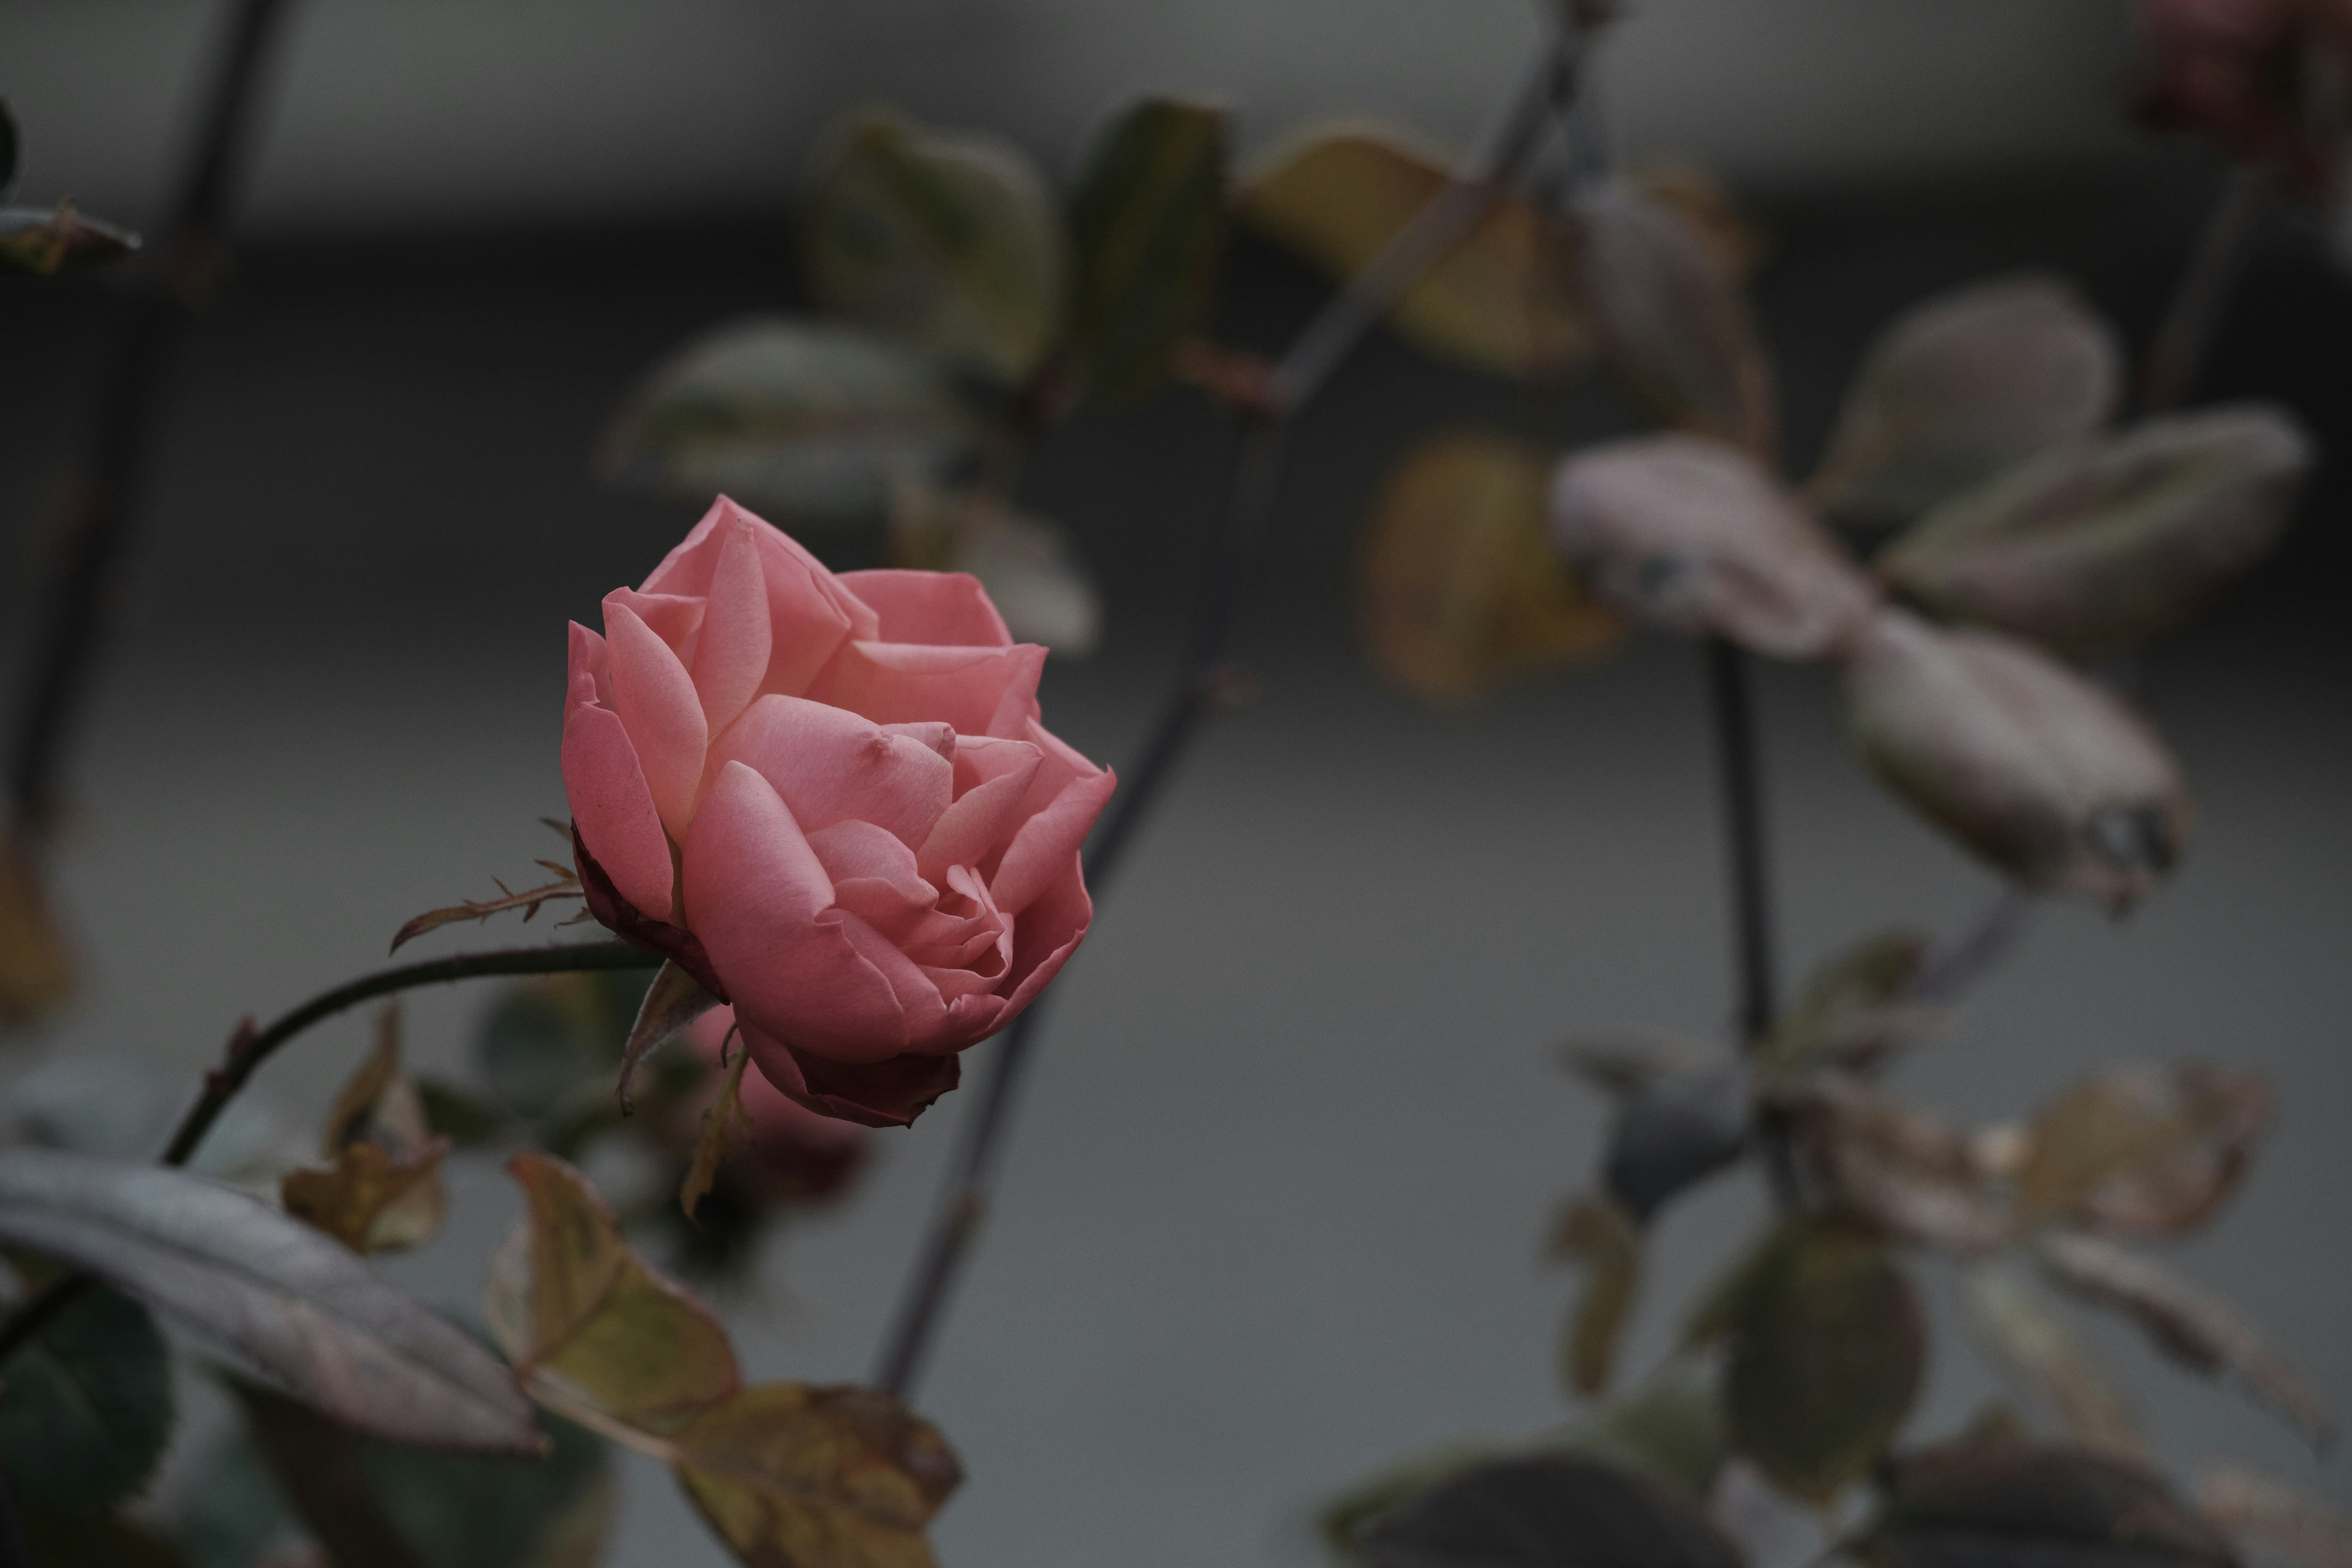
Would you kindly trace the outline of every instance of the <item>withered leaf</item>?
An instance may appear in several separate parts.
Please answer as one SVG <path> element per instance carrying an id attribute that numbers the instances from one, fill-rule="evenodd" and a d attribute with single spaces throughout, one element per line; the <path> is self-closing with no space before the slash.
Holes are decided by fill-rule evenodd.
<path id="1" fill-rule="evenodd" d="M 2160 1237 L 2179 1235 L 2202 1224 L 2229 1198 L 2268 1126 L 2272 1106 L 2269 1089 L 2253 1075 L 2193 1062 L 2168 1071 L 2147 1067 L 2116 1068 L 2079 1082 L 2039 1111 L 2025 1130 L 2022 1157 L 2014 1176 L 2020 1208 L 2031 1220 L 2060 1216 L 2077 1226 L 2128 1237 Z"/>
<path id="2" fill-rule="evenodd" d="M 2231 1310 L 2150 1260 L 2102 1238 L 2076 1232 L 2052 1231 L 2037 1239 L 2036 1255 L 2050 1277 L 2071 1292 L 2129 1316 L 2160 1349 L 2183 1364 L 2202 1373 L 2236 1378 L 2262 1403 L 2299 1429 L 2316 1449 L 2333 1444 L 2335 1420 L 2306 1383 Z"/>
<path id="3" fill-rule="evenodd" d="M 1481 433 L 1454 430 L 1425 437 L 1402 458 L 1384 481 L 1357 554 L 1354 598 L 1359 636 L 1369 659 L 1381 673 L 1414 696 L 1440 704 L 1472 700 L 1511 677 L 1591 663 L 1614 650 L 1627 629 L 1617 614 L 1598 603 L 1552 550 L 1546 535 L 1545 494 L 1549 458 L 1538 448 Z"/>
<path id="4" fill-rule="evenodd" d="M 42 879 L 22 840 L 14 833 L 0 833 L 0 1026 L 19 1026 L 41 1021 L 57 1012 L 76 994 L 79 982 L 75 953 L 50 907 Z"/>
<path id="5" fill-rule="evenodd" d="M 1208 105 L 1157 97 L 1141 100 L 1118 115 L 1094 143 L 1072 203 L 1071 228 L 1076 256 L 1071 331 L 1074 352 L 1089 391 L 1127 396 L 1149 389 L 1165 376 L 1175 344 L 1201 325 L 1213 299 L 1224 243 L 1226 113 Z"/>
<path id="6" fill-rule="evenodd" d="M 1531 202 L 1515 193 L 1499 194 L 1467 236 L 1405 291 L 1390 315 L 1398 332 L 1425 352 L 1496 374 L 1534 381 L 1557 381 L 1583 369 L 1593 351 L 1590 326 L 1576 289 L 1570 238 Z M 1237 196 L 1237 215 L 1254 227 L 1340 279 L 1354 278 L 1446 186 L 1451 177 L 1443 159 L 1387 131 L 1353 128 L 1313 127 L 1268 156 L 1244 182 Z"/>
<path id="7" fill-rule="evenodd" d="M 2235 1538 L 2273 1550 L 2303 1568 L 2352 1568 L 2352 1518 L 2305 1492 L 2238 1464 L 2224 1462 L 2209 1467 L 2200 1477 L 2195 1490 L 2197 1505 L 2205 1517 Z"/>
<path id="8" fill-rule="evenodd" d="M 384 1280 L 338 1243 L 240 1191 L 174 1170 L 132 1165 L 46 1150 L 20 1148 L 0 1152 L 0 1239 L 98 1274 L 177 1320 L 217 1355 L 349 1426 L 398 1441 L 499 1452 L 536 1453 L 541 1438 L 505 1369 L 459 1330 Z"/>
<path id="9" fill-rule="evenodd" d="M 1821 1072 L 1780 1083 L 1770 1091 L 1770 1102 L 1785 1116 L 1808 1173 L 1829 1206 L 1886 1236 L 1971 1257 L 2003 1246 L 2010 1235 L 2009 1216 L 1989 1190 L 1968 1138 L 1843 1073 Z"/>
<path id="10" fill-rule="evenodd" d="M 2071 1437 L 2087 1448 L 2131 1458 L 2147 1458 L 2147 1441 L 2134 1413 L 2042 1292 L 2013 1270 L 1996 1262 L 1972 1268 L 1967 1278 L 1967 1298 L 1971 1319 L 1980 1336 L 2018 1381 L 2053 1410 Z"/>
<path id="11" fill-rule="evenodd" d="M 752 1131 L 751 1119 L 740 1100 L 742 1080 L 750 1059 L 749 1050 L 739 1046 L 726 1072 L 719 1093 L 705 1112 L 692 1153 L 689 1169 L 679 1194 L 680 1205 L 687 1218 L 691 1221 L 702 1199 L 709 1194 L 731 1141 L 740 1136 L 748 1139 Z"/>
<path id="12" fill-rule="evenodd" d="M 1552 1257 L 1581 1264 L 1584 1275 L 1580 1296 L 1570 1317 L 1562 1342 L 1561 1365 L 1565 1385 L 1578 1397 L 1593 1398 L 1608 1390 L 1622 1331 L 1633 1301 L 1641 1271 L 1643 1235 L 1632 1216 L 1609 1197 L 1591 1194 L 1570 1201 L 1557 1216 L 1548 1247 Z"/>
<path id="13" fill-rule="evenodd" d="M 1743 1063 L 1727 1060 L 1694 1071 L 1658 1079 L 1628 1094 L 1618 1109 L 1602 1163 L 1605 1190 L 1638 1222 L 1645 1223 L 1667 1200 L 1738 1160 L 1747 1149 L 1750 1115 L 1749 1082 Z"/>
<path id="14" fill-rule="evenodd" d="M 400 1068 L 399 1009 L 395 1002 L 381 1011 L 375 1049 L 342 1089 L 330 1114 L 320 1149 L 330 1165 L 293 1170 L 280 1178 L 281 1197 L 287 1211 L 362 1253 L 417 1246 L 439 1231 L 446 1206 L 441 1167 L 450 1142 L 431 1132 L 421 1094 Z"/>
<path id="15" fill-rule="evenodd" d="M 1494 1460 L 1467 1470 L 1376 1520 L 1356 1543 L 1357 1560 L 1366 1568 L 1739 1568 L 1739 1555 L 1715 1530 L 1694 1500 L 1644 1475 L 1583 1455 L 1545 1455 Z"/>
<path id="16" fill-rule="evenodd" d="M 1799 1000 L 1778 1018 L 1754 1055 L 1760 1072 L 1768 1076 L 1801 1074 L 1825 1067 L 1863 1072 L 1875 1067 L 1891 1051 L 1932 1030 L 1942 1022 L 1939 1011 L 1906 1000 L 1930 951 L 1927 939 L 1915 932 L 1896 931 L 1877 934 L 1832 957 L 1814 971 Z"/>
<path id="17" fill-rule="evenodd" d="M 1617 178 L 1578 199 L 1575 211 L 1578 271 L 1581 290 L 1611 365 L 1632 396 L 1668 426 L 1730 443 L 1768 462 L 1773 457 L 1779 431 L 1771 371 L 1748 303 L 1706 235 L 1678 204 L 1662 199 L 1634 181 Z"/>
<path id="18" fill-rule="evenodd" d="M 485 921 L 493 915 L 520 909 L 527 923 L 550 900 L 583 897 L 576 874 L 568 868 L 542 861 L 557 873 L 557 881 L 518 892 L 507 889 L 502 881 L 497 883 L 500 889 L 500 897 L 436 909 L 409 920 L 396 933 L 389 950 L 394 952 L 408 942 L 446 925 L 467 921 Z"/>
<path id="19" fill-rule="evenodd" d="M 929 131 L 890 109 L 868 108 L 853 112 L 824 139 L 814 158 L 801 227 L 804 280 L 822 310 L 920 347 L 956 365 L 1011 388 L 1027 382 L 1062 331 L 1070 269 L 1067 237 L 1045 181 L 1018 148 L 993 137 Z"/>
<path id="20" fill-rule="evenodd" d="M 631 1086 L 635 1072 L 646 1057 L 681 1036 L 696 1019 L 720 1003 L 700 982 L 675 963 L 665 961 L 646 992 L 625 1045 L 614 1093 L 625 1115 L 632 1110 Z"/>
<path id="21" fill-rule="evenodd" d="M 2095 650 L 2129 645 L 2180 625 L 2270 552 L 2285 528 L 2316 452 L 2309 437 L 2291 414 L 2265 405 L 2240 405 L 2151 419 L 2120 435 L 2074 442 L 1938 508 L 1879 559 L 1878 571 L 1892 586 L 1943 616 L 1988 623 L 2066 649 Z"/>
<path id="22" fill-rule="evenodd" d="M 1895 1468 L 1891 1491 L 1877 1519 L 1855 1545 L 1855 1554 L 1870 1568 L 2237 1568 L 2227 1542 L 2176 1500 L 2156 1474 L 2123 1459 L 2063 1446 L 1994 1443 L 1946 1445 L 1906 1456 Z"/>
<path id="23" fill-rule="evenodd" d="M 2190 830 L 2193 811 L 2179 767 L 2156 734 L 2121 699 L 2024 643 L 1990 631 L 1943 631 L 1903 611 L 1888 609 L 1870 618 L 1843 665 L 1847 723 L 1861 751 L 1888 785 L 1973 851 L 2028 888 L 2072 893 L 2121 911 L 2153 891 L 2180 857 Z"/>
<path id="24" fill-rule="evenodd" d="M 1732 1445 L 1785 1490 L 1823 1504 L 1877 1463 L 1911 1409 L 1920 1385 L 1926 1357 L 1925 1323 L 1914 1289 L 1884 1244 L 1860 1229 L 1832 1218 L 1800 1215 L 1786 1223 L 1748 1269 L 1728 1317 L 1727 1414 Z"/>
<path id="25" fill-rule="evenodd" d="M 1718 440 L 1670 435 L 1611 442 L 1572 454 L 1559 466 L 1551 483 L 1549 508 L 1553 542 L 1566 559 L 1591 581 L 1601 598 L 1637 621 L 1684 634 L 1721 636 L 1761 655 L 1795 659 L 1824 657 L 1850 637 L 1877 600 L 1874 588 L 1787 490 L 1755 459 Z"/>
<path id="26" fill-rule="evenodd" d="M 137 248 L 141 243 L 137 235 L 81 214 L 70 201 L 62 201 L 53 209 L 0 208 L 0 272 L 47 275 L 112 259 Z"/>
<path id="27" fill-rule="evenodd" d="M 1874 339 L 1851 385 L 1825 457 L 1806 489 L 1826 511 L 1866 524 L 1899 523 L 2053 446 L 2089 435 L 2105 423 L 2116 406 L 2122 381 L 2122 352 L 2112 329 L 2062 279 L 2027 275 L 1960 287 L 1922 301 L 1896 317 Z"/>
<path id="28" fill-rule="evenodd" d="M 913 348 L 855 328 L 762 314 L 730 321 L 699 335 L 658 365 L 608 426 L 598 449 L 597 468 L 605 480 L 699 505 L 724 492 L 782 525 L 828 525 L 882 514 L 894 482 L 905 477 L 938 473 L 971 450 L 973 427 L 941 364 Z"/>

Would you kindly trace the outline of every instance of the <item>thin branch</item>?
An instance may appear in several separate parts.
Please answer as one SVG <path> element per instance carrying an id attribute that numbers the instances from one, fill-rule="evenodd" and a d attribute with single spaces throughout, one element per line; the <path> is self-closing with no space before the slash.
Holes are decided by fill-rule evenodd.
<path id="1" fill-rule="evenodd" d="M 219 1065 L 207 1072 L 201 1095 L 179 1122 L 159 1161 L 163 1166 L 184 1166 L 228 1105 L 255 1073 L 277 1051 L 314 1025 L 377 997 L 425 985 L 480 977 L 654 968 L 661 959 L 629 943 L 616 942 L 494 951 L 399 966 L 360 977 L 311 998 L 257 1031 L 247 1019 L 232 1035 Z M 0 1365 L 94 1282 L 89 1275 L 76 1273 L 62 1277 L 13 1314 L 0 1329 Z"/>
<path id="2" fill-rule="evenodd" d="M 1555 123 L 1555 105 L 1572 100 L 1581 42 L 1573 33 L 1555 36 L 1476 153 L 1307 326 L 1267 379 L 1265 398 L 1238 436 L 1226 499 L 1178 679 L 1086 855 L 1086 878 L 1098 897 L 1204 718 L 1228 686 L 1225 650 L 1243 592 L 1259 556 L 1283 473 L 1289 421 L 1298 416 L 1402 294 L 1463 240 L 1499 192 L 1528 165 Z M 945 1179 L 939 1214 L 927 1235 L 877 1363 L 874 1383 L 901 1400 L 910 1396 L 973 1240 L 983 1221 L 1041 1020 L 1043 1005 L 1034 1005 L 1003 1037 Z"/>
<path id="3" fill-rule="evenodd" d="M 1747 654 L 1722 638 L 1711 638 L 1706 648 L 1709 704 L 1723 803 L 1738 998 L 1736 1015 L 1742 1047 L 1754 1050 L 1769 1032 L 1779 1013 L 1777 969 L 1769 858 L 1752 684 Z"/>
<path id="4" fill-rule="evenodd" d="M 123 331 L 100 397 L 89 469 L 59 487 L 60 558 L 44 601 L 45 620 L 29 662 L 8 755 L 10 799 L 19 831 L 37 831 L 53 810 L 60 754 L 86 689 L 127 538 L 131 500 L 142 480 L 157 423 L 162 375 L 194 307 L 222 272 L 221 229 L 247 148 L 262 65 L 290 6 L 290 0 L 240 0 L 216 58 L 194 139 L 195 149 L 171 211 L 164 250 Z"/>

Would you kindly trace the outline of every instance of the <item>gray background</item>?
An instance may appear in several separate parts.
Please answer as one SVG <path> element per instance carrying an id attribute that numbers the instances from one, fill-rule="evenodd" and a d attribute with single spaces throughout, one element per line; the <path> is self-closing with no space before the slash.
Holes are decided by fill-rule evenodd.
<path id="1" fill-rule="evenodd" d="M 257 197 L 263 238 L 181 363 L 126 633 L 86 735 L 62 896 L 95 967 L 89 999 L 16 1062 L 103 1047 L 193 1076 L 234 1021 L 373 964 L 401 919 L 527 868 L 555 811 L 562 621 L 645 571 L 692 514 L 597 490 L 583 458 L 604 416 L 653 357 L 690 329 L 791 292 L 780 207 L 805 127 L 868 91 L 1017 133 L 1055 157 L 1126 83 L 1219 88 L 1260 137 L 1329 104 L 1386 109 L 1451 137 L 1475 121 L 1528 29 L 1508 5 L 978 8 L 593 5 L 320 3 L 302 40 Z M 1600 1110 L 1550 1060 L 1568 1033 L 1636 1023 L 1719 1036 L 1728 1006 L 1716 814 L 1693 650 L 1652 639 L 1612 665 L 1437 717 L 1387 693 L 1353 656 L 1340 583 L 1356 517 L 1402 440 L 1444 421 L 1528 427 L 1518 398 L 1379 338 L 1303 426 L 1276 541 L 1243 637 L 1264 698 L 1213 730 L 1150 826 L 1058 1002 L 1000 1209 L 922 1397 L 971 1473 L 936 1531 L 951 1564 L 1305 1563 L 1311 1504 L 1363 1471 L 1447 1437 L 1527 1435 L 1564 1416 L 1549 1369 L 1570 1279 L 1536 1257 L 1549 1208 L 1589 1179 Z M 2280 1090 L 2279 1128 L 2232 1213 L 2177 1261 L 2239 1302 L 2333 1400 L 2352 1398 L 2345 1335 L 2352 866 L 2341 482 L 2330 463 L 2289 548 L 2215 616 L 2147 660 L 2147 699 L 2199 789 L 2201 836 L 2176 885 L 2126 923 L 2059 910 L 1895 1082 L 1955 1118 L 2007 1115 L 2106 1058 L 2210 1057 L 2262 1069 Z M 1683 3 L 1644 7 L 1609 83 L 1628 142 L 1717 150 L 1762 200 L 1777 249 L 1758 284 L 1801 467 L 1872 325 L 1925 289 L 2023 263 L 2062 267 L 2141 338 L 2216 173 L 2197 153 L 2124 142 L 2111 114 L 2126 38 L 2118 6 Z M 1034 465 L 1025 498 L 1076 532 L 1107 586 L 1110 635 L 1097 659 L 1048 672 L 1048 720 L 1093 756 L 1128 758 L 1170 664 L 1226 435 L 1196 398 L 1177 392 L 1058 433 Z M 1788 970 L 1885 924 L 1959 925 L 1992 883 L 1874 790 L 1843 750 L 1819 673 L 1773 669 L 1765 682 L 1769 776 Z M 195 11 L 141 0 L 20 1 L 0 15 L 0 56 L 35 143 L 37 178 L 139 209 Z M 826 1380 L 863 1374 L 969 1093 L 892 1136 L 850 1201 L 786 1234 L 735 1323 L 756 1372 Z M 114 317 L 102 285 L 0 289 L 0 517 L 23 552 Z M 2310 233 L 2283 219 L 2267 230 L 2208 388 L 2291 397 L 2329 442 L 2351 426 L 2337 378 L 2352 316 Z M 2178 1461 L 2241 1453 L 2352 1501 L 2352 1473 L 2113 1333 L 2095 1334 Z M 1728 1179 L 1666 1221 L 1636 1360 L 1662 1350 L 1676 1309 L 1759 1210 L 1755 1190 Z M 460 1177 L 460 1225 L 405 1269 L 427 1290 L 465 1301 L 511 1210 L 501 1175 L 478 1165 Z M 1244 242 L 1232 268 L 1223 333 L 1275 346 L 1319 297 L 1304 270 Z M 632 1464 L 617 1563 L 719 1563 L 656 1468 Z M 321 1031 L 258 1086 L 289 1125 L 314 1115 L 363 1040 L 357 1020 Z M 1958 1334 L 1939 1338 L 1924 1431 L 1951 1425 L 1990 1386 Z M 481 991 L 418 998 L 419 1058 L 456 1062 Z M 1605 392 L 1586 388 L 1555 426 L 1584 438 L 1623 423 Z"/>

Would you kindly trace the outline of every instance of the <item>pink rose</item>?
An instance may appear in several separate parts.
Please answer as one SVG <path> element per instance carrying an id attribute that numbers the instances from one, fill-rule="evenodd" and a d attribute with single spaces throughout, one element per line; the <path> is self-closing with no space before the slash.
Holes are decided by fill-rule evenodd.
<path id="1" fill-rule="evenodd" d="M 2335 98 L 2323 77 L 2352 75 L 2352 0 L 2140 0 L 2139 10 L 2150 53 L 2135 105 L 2139 119 L 2156 128 L 2200 133 L 2239 159 L 2268 168 L 2305 199 L 2323 201 L 2332 197 L 2344 129 L 2339 110 L 2333 123 L 2320 123 L 2316 114 Z"/>
<path id="2" fill-rule="evenodd" d="M 637 590 L 618 589 L 604 599 L 604 637 L 573 624 L 562 760 L 580 871 L 594 915 L 624 937 L 673 960 L 733 1008 L 754 1062 L 778 1089 L 814 1110 L 871 1125 L 903 1125 L 958 1081 L 957 1053 L 1003 1026 L 1026 1007 L 1074 952 L 1092 917 L 1077 852 L 1115 781 L 1041 726 L 1035 690 L 1046 650 L 1015 643 L 971 576 L 916 571 L 832 573 L 782 532 L 722 498 Z"/>
<path id="3" fill-rule="evenodd" d="M 734 1160 L 735 1169 L 751 1184 L 763 1202 L 822 1199 L 838 1191 L 863 1163 L 870 1132 L 859 1126 L 805 1108 L 776 1089 L 760 1071 L 747 1071 L 740 1086 L 740 1101 L 751 1123 L 750 1147 Z M 720 1006 L 703 1014 L 688 1030 L 694 1053 L 716 1070 L 722 1046 L 736 1022 L 732 1008 Z M 714 1069 L 706 1089 L 690 1107 L 698 1118 L 716 1097 L 724 1075 Z"/>

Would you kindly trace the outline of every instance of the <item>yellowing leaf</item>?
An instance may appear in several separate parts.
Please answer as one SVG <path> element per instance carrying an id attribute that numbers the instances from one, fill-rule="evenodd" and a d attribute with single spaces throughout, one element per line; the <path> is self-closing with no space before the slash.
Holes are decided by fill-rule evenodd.
<path id="1" fill-rule="evenodd" d="M 421 1095 L 400 1068 L 399 1007 L 391 1003 L 380 1013 L 376 1047 L 341 1091 L 329 1117 L 321 1150 L 331 1165 L 290 1171 L 281 1180 L 281 1197 L 288 1212 L 363 1253 L 417 1246 L 438 1232 L 446 1208 L 441 1165 L 450 1142 L 431 1133 Z"/>
<path id="2" fill-rule="evenodd" d="M 1972 1322 L 2006 1366 L 2056 1413 L 2069 1436 L 2087 1447 L 2128 1458 L 2146 1458 L 2147 1441 L 2132 1411 L 2043 1295 L 2021 1276 L 1995 1262 L 1972 1268 L 1967 1278 L 1967 1297 Z"/>
<path id="3" fill-rule="evenodd" d="M 11 835 L 0 838 L 0 1026 L 24 1026 L 47 1018 L 69 1000 L 79 987 L 78 967 L 71 949 L 50 910 L 42 882 L 21 842 Z"/>
<path id="4" fill-rule="evenodd" d="M 890 110 L 870 109 L 854 113 L 826 139 L 816 156 L 803 224 L 803 249 L 808 289 L 824 310 L 902 340 L 1009 386 L 1020 386 L 1036 370 L 1062 328 L 1069 261 L 1062 222 L 1042 178 L 1019 151 L 995 139 L 929 132 Z"/>
<path id="5" fill-rule="evenodd" d="M 1483 370 L 1529 380 L 1557 381 L 1582 369 L 1593 351 L 1589 323 L 1577 296 L 1569 237 L 1528 200 L 1507 194 L 1496 200 L 1468 236 L 1405 292 L 1391 316 L 1397 331 L 1426 352 Z M 1342 280 L 1356 276 L 1451 180 L 1443 160 L 1391 132 L 1359 125 L 1312 129 L 1269 157 L 1243 183 L 1237 212 L 1250 225 Z"/>
<path id="6" fill-rule="evenodd" d="M 1632 1306 L 1640 1274 L 1642 1242 L 1639 1228 L 1622 1208 L 1605 1197 L 1589 1195 L 1573 1201 L 1559 1215 L 1549 1247 L 1553 1256 L 1580 1262 L 1585 1270 L 1583 1288 L 1563 1341 L 1562 1368 L 1569 1389 L 1579 1397 L 1593 1398 L 1608 1389 L 1622 1330 Z"/>
<path id="7" fill-rule="evenodd" d="M 940 1434 L 882 1394 L 861 1388 L 772 1384 L 748 1390 L 705 1413 L 675 1436 L 678 1480 L 713 1530 L 745 1563 L 778 1568 L 929 1568 L 934 1559 L 921 1532 L 961 1479 L 961 1468 Z"/>
<path id="8" fill-rule="evenodd" d="M 1772 1103 L 1790 1121 L 1796 1147 L 1827 1205 L 1885 1235 L 1969 1256 L 1988 1252 L 2009 1240 L 2009 1217 L 1989 1191 L 1968 1138 L 1895 1100 L 1849 1074 L 1821 1072 L 1784 1083 L 1773 1089 Z"/>
<path id="9" fill-rule="evenodd" d="M 1545 532 L 1546 458 L 1538 449 L 1482 434 L 1456 432 L 1424 438 L 1387 478 L 1359 553 L 1356 576 L 1357 619 L 1368 657 L 1382 673 L 1419 697 L 1435 702 L 1465 701 L 1513 674 L 1591 662 L 1613 649 L 1624 636 L 1624 623 L 1593 600 L 1553 552 Z"/>
<path id="10" fill-rule="evenodd" d="M 2078 1083 L 2040 1111 L 2026 1129 L 2023 1157 L 2015 1176 L 2019 1205 L 2030 1219 L 2064 1215 L 2076 1224 L 2124 1235 L 2158 1237 L 2177 1235 L 2201 1224 L 2229 1197 L 2269 1122 L 2272 1097 L 2252 1076 L 2197 1063 L 2168 1071 L 2144 1067 L 2116 1068 Z"/>

